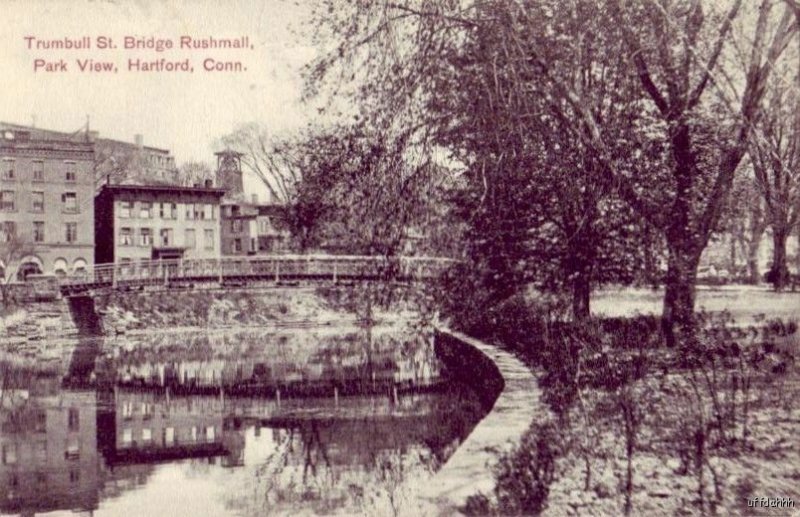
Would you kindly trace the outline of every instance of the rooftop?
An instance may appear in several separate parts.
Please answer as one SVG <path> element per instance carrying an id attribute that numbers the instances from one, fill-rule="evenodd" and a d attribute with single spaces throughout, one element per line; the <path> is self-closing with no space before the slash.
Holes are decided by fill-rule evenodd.
<path id="1" fill-rule="evenodd" d="M 106 184 L 102 186 L 99 195 L 101 195 L 105 192 L 115 193 L 136 191 L 143 192 L 183 193 L 196 193 L 215 194 L 221 197 L 225 194 L 226 190 L 221 188 L 199 186 L 195 187 L 191 186 L 165 185 L 141 184 Z"/>

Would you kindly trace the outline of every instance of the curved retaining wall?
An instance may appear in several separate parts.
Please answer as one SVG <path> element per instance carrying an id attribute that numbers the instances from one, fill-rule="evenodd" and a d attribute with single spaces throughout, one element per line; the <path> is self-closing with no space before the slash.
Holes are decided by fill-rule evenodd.
<path id="1" fill-rule="evenodd" d="M 458 515 L 470 495 L 480 492 L 489 495 L 494 487 L 493 468 L 501 453 L 520 443 L 522 436 L 536 417 L 546 415 L 548 411 L 539 400 L 539 389 L 536 379 L 527 366 L 510 353 L 460 333 L 441 328 L 436 337 L 436 353 L 451 373 L 474 385 L 484 397 L 497 397 L 491 410 L 476 426 L 445 464 L 426 485 L 418 495 L 420 502 L 420 513 L 426 515 Z"/>

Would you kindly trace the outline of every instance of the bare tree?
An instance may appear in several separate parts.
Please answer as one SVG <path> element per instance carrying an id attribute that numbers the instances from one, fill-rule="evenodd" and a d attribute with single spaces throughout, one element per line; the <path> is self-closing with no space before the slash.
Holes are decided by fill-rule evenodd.
<path id="1" fill-rule="evenodd" d="M 182 164 L 178 169 L 178 179 L 180 183 L 185 186 L 191 186 L 195 184 L 204 184 L 205 180 L 214 180 L 214 173 L 211 167 L 207 163 L 191 161 Z"/>
<path id="2" fill-rule="evenodd" d="M 265 128 L 256 123 L 249 123 L 240 126 L 230 133 L 219 139 L 219 146 L 242 153 L 242 164 L 246 172 L 250 172 L 263 182 L 276 202 L 287 204 L 292 200 L 296 191 L 296 187 L 302 176 L 301 169 L 297 166 L 302 162 L 302 157 L 295 154 L 295 149 L 290 140 L 282 140 L 271 136 Z"/>
<path id="3" fill-rule="evenodd" d="M 11 231 L 7 228 L 0 228 L 0 262 L 3 268 L 0 272 L 0 292 L 2 296 L 2 302 L 3 306 L 7 306 L 12 301 L 10 295 L 12 281 L 14 280 L 21 265 L 21 259 L 33 251 L 33 245 L 29 240 L 15 231 Z"/>
<path id="4" fill-rule="evenodd" d="M 758 188 L 764 201 L 773 242 L 772 265 L 768 275 L 776 290 L 781 290 L 787 285 L 789 278 L 786 243 L 794 227 L 800 220 L 800 111 L 800 94 L 795 80 L 800 80 L 800 70 L 795 70 L 792 78 L 788 70 L 782 74 L 774 76 L 768 85 L 767 102 L 763 115 L 756 124 L 756 129 L 751 136 L 749 149 Z"/>

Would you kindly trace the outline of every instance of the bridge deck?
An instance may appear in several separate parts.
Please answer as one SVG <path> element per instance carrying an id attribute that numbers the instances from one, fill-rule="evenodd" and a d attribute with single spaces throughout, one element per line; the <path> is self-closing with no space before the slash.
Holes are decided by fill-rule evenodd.
<path id="1" fill-rule="evenodd" d="M 452 263 L 451 259 L 427 257 L 330 256 L 326 255 L 274 255 L 268 256 L 226 257 L 217 259 L 153 260 L 125 263 L 99 264 L 80 274 L 59 278 L 58 283 L 62 294 L 72 296 L 94 290 L 139 288 L 147 286 L 162 286 L 168 288 L 177 288 L 210 283 L 218 285 L 245 285 L 251 282 L 270 281 L 274 282 L 299 281 L 367 281 L 385 279 L 401 281 L 419 281 L 435 278 Z"/>

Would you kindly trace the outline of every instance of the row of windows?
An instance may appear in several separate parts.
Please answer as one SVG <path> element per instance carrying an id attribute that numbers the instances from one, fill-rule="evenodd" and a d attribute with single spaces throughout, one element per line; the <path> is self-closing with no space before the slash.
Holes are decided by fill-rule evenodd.
<path id="1" fill-rule="evenodd" d="M 163 445 L 168 446 L 174 445 L 180 441 L 182 443 L 215 442 L 216 438 L 216 430 L 214 426 L 208 426 L 204 428 L 200 428 L 193 426 L 180 433 L 184 436 L 178 437 L 175 427 L 167 427 L 163 429 L 161 438 Z M 128 447 L 134 444 L 133 429 L 125 428 L 122 433 L 122 447 Z M 150 445 L 153 441 L 153 436 L 152 429 L 148 428 L 143 428 L 140 437 L 142 443 Z"/>
<path id="2" fill-rule="evenodd" d="M 17 199 L 16 192 L 12 190 L 2 190 L 0 193 L 0 211 L 12 212 L 17 210 Z M 64 192 L 61 196 L 61 206 L 63 212 L 70 213 L 78 213 L 78 198 L 76 192 Z M 40 191 L 33 191 L 31 194 L 31 203 L 30 210 L 33 212 L 44 212 L 45 208 L 45 201 L 44 192 Z"/>
<path id="3" fill-rule="evenodd" d="M 16 168 L 16 163 L 14 159 L 4 158 L 0 163 L 0 179 L 8 181 L 19 179 L 19 172 Z M 32 181 L 37 182 L 43 182 L 45 179 L 45 170 L 44 161 L 38 160 L 32 162 L 31 177 Z M 64 179 L 67 182 L 75 182 L 77 179 L 77 163 L 65 160 Z"/>
<path id="4" fill-rule="evenodd" d="M 163 203 L 120 201 L 118 215 L 122 219 L 133 218 L 151 219 L 156 214 L 163 219 L 173 220 L 178 219 L 179 208 L 179 204 L 175 203 Z M 215 220 L 215 214 L 214 205 L 197 203 L 195 204 L 180 204 L 187 220 Z"/>
<path id="5" fill-rule="evenodd" d="M 11 221 L 5 221 L 0 226 L 0 243 L 5 243 L 11 241 L 13 237 L 17 235 L 17 227 L 15 222 Z M 69 243 L 73 243 L 77 242 L 78 238 L 77 230 L 78 226 L 75 222 L 63 223 L 63 232 L 64 242 Z M 33 228 L 31 240 L 36 243 L 41 243 L 45 242 L 45 221 L 33 221 Z"/>
<path id="6" fill-rule="evenodd" d="M 119 240 L 119 246 L 132 246 L 149 247 L 154 244 L 154 234 L 152 228 L 138 228 L 138 240 L 135 230 L 129 227 L 120 227 Z M 158 246 L 175 246 L 177 243 L 174 237 L 174 230 L 170 228 L 164 228 L 159 230 L 158 241 Z M 183 247 L 194 250 L 197 246 L 195 229 L 185 229 L 184 234 Z M 214 250 L 215 246 L 214 229 L 204 229 L 204 241 L 203 245 L 205 250 Z"/>

